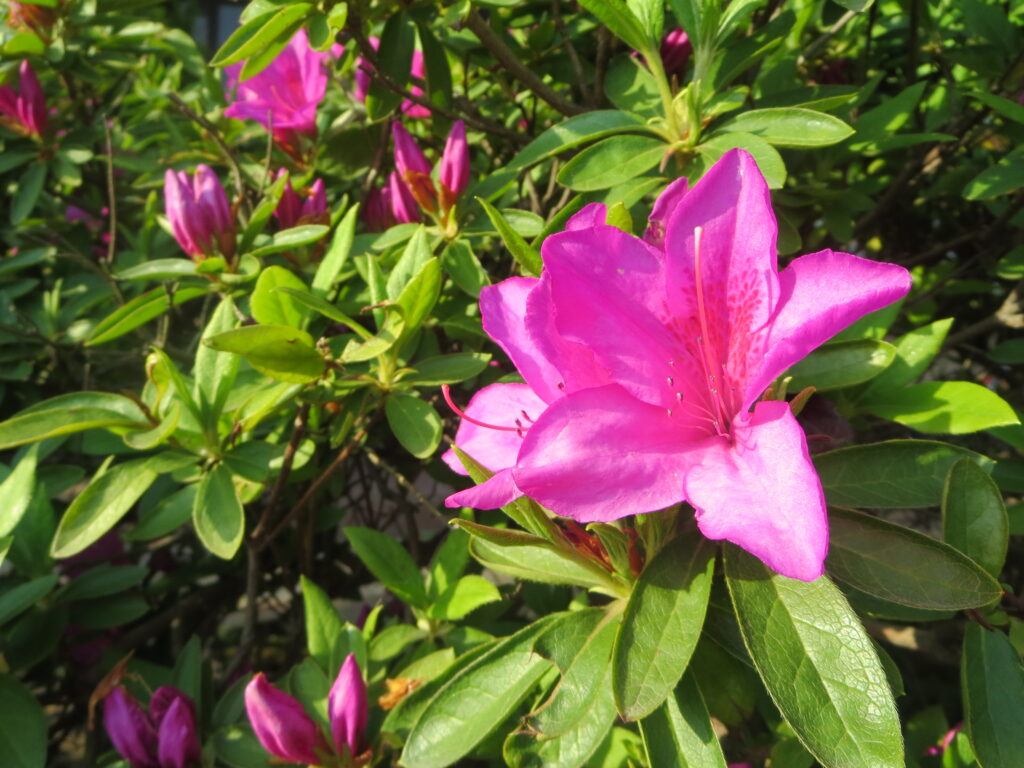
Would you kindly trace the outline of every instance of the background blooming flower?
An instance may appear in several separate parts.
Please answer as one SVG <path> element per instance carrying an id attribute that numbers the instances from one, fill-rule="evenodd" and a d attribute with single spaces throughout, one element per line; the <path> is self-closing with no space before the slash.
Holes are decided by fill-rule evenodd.
<path id="1" fill-rule="evenodd" d="M 368 715 L 368 706 L 365 683 L 353 653 L 349 654 L 339 671 L 328 697 L 328 716 L 334 749 L 332 749 L 324 735 L 297 700 L 270 684 L 262 673 L 256 675 L 246 688 L 245 703 L 249 720 L 258 739 L 270 754 L 285 761 L 307 765 L 321 765 L 331 754 L 359 756 L 366 750 L 365 733 Z"/>
<path id="2" fill-rule="evenodd" d="M 755 555 L 782 575 L 811 581 L 821 575 L 828 539 L 823 492 L 808 455 L 804 434 L 784 401 L 757 402 L 767 386 L 790 366 L 859 317 L 894 301 L 909 291 L 910 279 L 905 269 L 827 250 L 799 258 L 779 274 L 776 264 L 776 226 L 765 181 L 748 153 L 733 149 L 714 165 L 692 191 L 669 188 L 672 211 L 662 211 L 651 236 L 655 243 L 666 220 L 663 249 L 603 224 L 603 210 L 592 208 L 564 232 L 546 239 L 543 249 L 545 269 L 527 304 L 520 334 L 535 340 L 558 338 L 606 373 L 608 383 L 567 393 L 515 433 L 523 438 L 505 486 L 489 500 L 501 501 L 504 494 L 523 492 L 557 513 L 584 522 L 612 520 L 689 501 L 695 508 L 699 528 L 710 539 L 727 539 Z M 549 355 L 566 386 L 578 363 L 564 355 Z"/>
<path id="3" fill-rule="evenodd" d="M 325 190 L 322 179 L 316 179 L 306 191 L 305 199 L 301 198 L 294 188 L 290 179 L 286 182 L 282 195 L 274 214 L 281 228 L 285 229 L 297 226 L 301 224 L 326 224 L 329 220 Z M 276 180 L 288 172 L 284 169 L 280 169 L 275 177 Z"/>
<path id="4" fill-rule="evenodd" d="M 47 133 L 49 129 L 45 96 L 37 76 L 27 60 L 23 60 L 19 66 L 19 86 L 17 92 L 9 85 L 0 86 L 0 123 L 12 130 L 23 135 L 39 137 Z"/>
<path id="5" fill-rule="evenodd" d="M 224 112 L 227 117 L 255 120 L 273 133 L 275 142 L 295 157 L 301 154 L 302 137 L 316 136 L 316 109 L 324 96 L 328 79 L 324 67 L 325 60 L 333 54 L 329 51 L 317 52 L 310 48 L 306 31 L 301 29 L 268 67 L 255 76 L 244 81 L 239 80 L 243 62 L 226 67 L 228 100 L 232 102 Z"/>
<path id="6" fill-rule="evenodd" d="M 199 258 L 220 255 L 230 260 L 234 255 L 236 244 L 236 229 L 233 215 L 226 194 L 215 173 L 208 166 L 200 164 L 191 178 L 185 171 L 167 170 L 165 176 L 165 208 L 174 236 L 184 251 L 194 258 Z"/>
<path id="7" fill-rule="evenodd" d="M 132 768 L 193 768 L 201 762 L 201 751 L 196 732 L 194 704 L 190 698 L 178 689 L 168 686 L 159 687 L 152 695 L 148 714 L 122 686 L 116 686 L 104 700 L 104 727 L 116 749 Z"/>
<path id="8" fill-rule="evenodd" d="M 359 101 L 365 102 L 372 79 L 371 74 L 373 67 L 365 58 L 359 57 L 356 62 L 354 94 Z M 411 118 L 418 119 L 430 117 L 431 113 L 429 109 L 406 98 L 402 103 L 400 108 L 403 114 Z M 425 79 L 425 67 L 423 53 L 414 49 L 411 64 L 410 73 L 414 78 Z M 414 84 L 409 87 L 409 92 L 421 98 L 424 94 L 423 89 Z M 378 49 L 381 40 L 375 36 L 368 39 L 374 50 Z"/>

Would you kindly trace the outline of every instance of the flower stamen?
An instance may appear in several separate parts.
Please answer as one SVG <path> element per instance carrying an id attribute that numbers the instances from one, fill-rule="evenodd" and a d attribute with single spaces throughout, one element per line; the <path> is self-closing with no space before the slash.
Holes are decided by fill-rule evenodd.
<path id="1" fill-rule="evenodd" d="M 522 425 L 517 418 L 516 422 L 519 426 L 511 427 L 507 427 L 494 425 L 481 421 L 470 416 L 464 411 L 454 404 L 450 394 L 450 387 L 447 385 L 442 385 L 441 389 L 445 400 L 447 404 L 453 412 L 461 418 L 477 426 L 493 430 L 515 432 L 522 438 L 524 431 Z"/>

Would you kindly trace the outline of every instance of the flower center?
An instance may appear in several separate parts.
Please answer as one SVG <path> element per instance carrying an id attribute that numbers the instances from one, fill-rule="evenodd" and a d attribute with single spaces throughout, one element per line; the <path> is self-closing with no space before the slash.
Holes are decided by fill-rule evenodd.
<path id="1" fill-rule="evenodd" d="M 700 361 L 708 389 L 711 406 L 713 424 L 716 434 L 723 435 L 728 431 L 727 414 L 719 388 L 724 381 L 723 370 L 718 360 L 716 351 L 710 335 L 703 287 L 701 253 L 702 227 L 696 227 L 694 231 L 694 263 L 695 285 L 700 334 L 696 338 Z"/>

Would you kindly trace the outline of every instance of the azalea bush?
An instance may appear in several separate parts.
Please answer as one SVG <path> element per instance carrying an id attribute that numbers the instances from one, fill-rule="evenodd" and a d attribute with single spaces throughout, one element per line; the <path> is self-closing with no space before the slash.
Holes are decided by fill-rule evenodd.
<path id="1" fill-rule="evenodd" d="M 229 6 L 143 0 L 9 0 L 0 32 L 0 355 L 0 765 L 176 768 L 532 766 L 757 768 L 1013 768 L 1024 764 L 1024 576 L 1018 534 L 1024 534 L 1024 429 L 1020 425 L 1024 266 L 1024 16 L 1018 6 L 980 0 L 732 0 L 390 3 L 264 0 Z"/>

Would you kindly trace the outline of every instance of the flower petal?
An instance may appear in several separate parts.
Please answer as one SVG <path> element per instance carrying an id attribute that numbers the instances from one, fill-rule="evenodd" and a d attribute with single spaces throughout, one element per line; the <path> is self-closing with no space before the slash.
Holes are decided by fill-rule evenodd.
<path id="1" fill-rule="evenodd" d="M 104 699 L 104 727 L 115 748 L 126 761 L 134 768 L 158 768 L 155 756 L 156 740 L 155 728 L 151 720 L 138 703 L 122 686 L 116 686 Z"/>
<path id="2" fill-rule="evenodd" d="M 687 432 L 661 408 L 641 402 L 620 386 L 614 384 L 570 394 L 551 405 L 528 432 L 513 473 L 517 485 L 524 493 L 558 514 L 581 522 L 608 521 L 669 506 L 683 500 L 682 479 L 689 451 L 693 444 L 687 440 Z"/>
<path id="3" fill-rule="evenodd" d="M 587 229 L 592 227 L 606 224 L 607 206 L 602 203 L 589 203 L 582 208 L 568 219 L 565 224 L 564 231 L 571 231 Z"/>
<path id="4" fill-rule="evenodd" d="M 523 495 L 516 485 L 510 467 L 496 473 L 484 483 L 456 493 L 448 497 L 445 501 L 445 505 L 450 508 L 469 507 L 477 509 L 494 509 L 504 506 Z"/>
<path id="5" fill-rule="evenodd" d="M 196 732 L 195 718 L 187 700 L 183 696 L 173 699 L 160 721 L 158 732 L 158 746 L 157 753 L 161 768 L 189 768 L 200 764 L 202 755 Z"/>
<path id="6" fill-rule="evenodd" d="M 319 765 L 322 761 L 317 752 L 328 753 L 328 748 L 317 726 L 296 699 L 271 685 L 263 673 L 258 673 L 246 687 L 244 698 L 248 716 L 253 729 L 264 749 L 272 755 L 290 762 L 306 765 Z"/>
<path id="7" fill-rule="evenodd" d="M 644 240 L 656 248 L 664 248 L 667 224 L 673 213 L 688 191 L 688 180 L 684 177 L 674 181 L 663 190 L 654 204 L 652 212 L 648 220 L 648 226 L 644 234 Z"/>
<path id="8" fill-rule="evenodd" d="M 822 574 L 828 546 L 828 528 L 824 496 L 820 482 L 809 457 L 804 434 L 785 401 L 760 402 L 749 418 L 735 423 L 731 441 L 721 437 L 708 438 L 700 452 L 700 462 L 690 468 L 685 477 L 686 497 L 696 509 L 698 526 L 704 535 L 713 540 L 727 539 L 761 559 L 766 565 L 782 575 L 811 582 Z"/>
<path id="9" fill-rule="evenodd" d="M 588 229 L 559 233 L 546 239 L 543 246 L 545 270 L 542 280 L 550 280 L 552 305 L 556 308 L 554 325 L 562 335 L 589 348 L 611 379 L 645 402 L 670 408 L 675 396 L 666 382 L 673 372 L 671 362 L 678 356 L 678 345 L 664 324 L 669 315 L 665 302 L 662 254 L 639 239 L 610 226 L 597 226 Z"/>
<path id="10" fill-rule="evenodd" d="M 903 297 L 911 287 L 910 273 L 901 266 L 876 262 L 845 253 L 826 250 L 797 258 L 779 274 L 780 295 L 777 312 L 767 330 L 764 359 L 746 391 L 745 400 L 749 406 L 777 376 L 833 336 L 864 315 L 881 308 Z"/>
<path id="11" fill-rule="evenodd" d="M 464 411 L 469 417 L 486 424 L 514 429 L 493 429 L 477 425 L 466 419 L 461 422 L 454 441 L 456 445 L 489 471 L 495 472 L 514 465 L 524 438 L 514 430 L 517 418 L 523 426 L 523 434 L 548 406 L 527 384 L 513 383 L 496 383 L 482 389 L 475 394 Z M 454 452 L 449 450 L 441 457 L 456 473 L 467 474 Z"/>
<path id="12" fill-rule="evenodd" d="M 368 714 L 367 689 L 354 654 L 350 653 L 343 664 L 329 693 L 328 702 L 329 718 L 333 740 L 338 754 L 342 754 L 346 747 L 350 755 L 356 756 L 362 753 Z"/>

